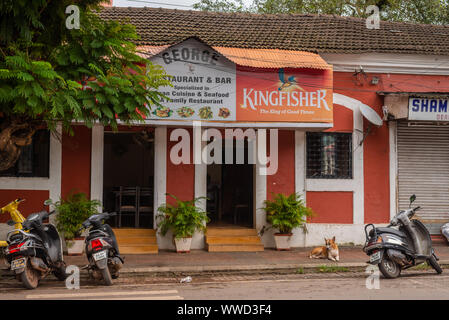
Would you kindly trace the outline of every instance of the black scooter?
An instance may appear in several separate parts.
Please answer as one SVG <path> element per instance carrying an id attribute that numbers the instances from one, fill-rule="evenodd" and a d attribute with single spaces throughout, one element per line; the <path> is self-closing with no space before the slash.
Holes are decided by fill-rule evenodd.
<path id="1" fill-rule="evenodd" d="M 434 252 L 430 235 L 426 227 L 419 221 L 415 219 L 410 220 L 421 207 L 414 207 L 416 208 L 401 211 L 392 219 L 387 227 L 375 227 L 372 223 L 365 226 L 366 243 L 363 249 L 366 254 L 370 256 L 369 264 L 378 265 L 381 272 L 386 278 L 397 278 L 400 274 L 401 270 L 409 268 L 417 265 L 426 262 L 439 274 L 443 271 L 438 263 L 438 259 Z M 410 198 L 410 206 L 415 200 L 417 196 L 413 195 Z M 368 232 L 369 226 L 372 229 Z"/>
<path id="2" fill-rule="evenodd" d="M 5 250 L 5 256 L 7 261 L 10 265 L 10 269 L 16 274 L 16 278 L 21 281 L 27 289 L 35 289 L 38 285 L 40 280 L 45 277 L 48 273 L 53 273 L 59 280 L 63 281 L 67 278 L 66 267 L 63 257 L 62 241 L 55 226 L 51 224 L 43 224 L 43 220 L 46 220 L 53 212 L 42 211 L 40 212 L 31 214 L 22 224 L 23 230 L 17 229 L 8 233 L 7 238 L 8 247 Z"/>
<path id="3" fill-rule="evenodd" d="M 119 270 L 122 268 L 124 261 L 120 256 L 119 250 L 115 235 L 111 227 L 103 222 L 105 220 L 117 214 L 115 213 L 101 213 L 90 216 L 87 220 L 83 222 L 81 230 L 90 228 L 88 232 L 88 235 L 85 240 L 86 253 L 89 265 L 85 267 L 88 271 L 91 278 L 98 280 L 103 279 L 106 285 L 112 285 L 112 279 L 115 279 L 119 277 Z"/>

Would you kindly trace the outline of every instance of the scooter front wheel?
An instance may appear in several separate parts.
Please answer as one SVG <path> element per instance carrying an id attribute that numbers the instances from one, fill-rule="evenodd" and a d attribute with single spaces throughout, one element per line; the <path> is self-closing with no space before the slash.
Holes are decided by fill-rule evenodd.
<path id="1" fill-rule="evenodd" d="M 436 260 L 434 256 L 433 256 L 427 260 L 428 264 L 439 274 L 441 274 L 443 271 L 441 267 L 437 261 Z"/>
<path id="2" fill-rule="evenodd" d="M 401 271 L 401 270 L 400 266 L 389 258 L 384 256 L 382 260 L 379 264 L 379 269 L 386 279 L 387 278 L 396 278 L 400 275 Z"/>

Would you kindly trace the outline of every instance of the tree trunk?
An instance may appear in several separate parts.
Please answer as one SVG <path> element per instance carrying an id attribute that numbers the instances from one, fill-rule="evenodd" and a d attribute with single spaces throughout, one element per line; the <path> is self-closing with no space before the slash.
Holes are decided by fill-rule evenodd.
<path id="1" fill-rule="evenodd" d="M 36 126 L 31 122 L 24 120 L 11 120 L 3 119 L 3 120 L 0 126 L 0 171 L 6 170 L 14 166 L 20 156 L 22 147 L 32 144 L 32 138 L 36 130 Z"/>

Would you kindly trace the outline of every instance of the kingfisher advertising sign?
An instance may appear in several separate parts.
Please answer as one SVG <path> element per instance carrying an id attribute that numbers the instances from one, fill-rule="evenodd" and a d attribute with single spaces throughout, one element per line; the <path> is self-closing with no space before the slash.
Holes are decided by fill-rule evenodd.
<path id="1" fill-rule="evenodd" d="M 332 75 L 332 70 L 288 69 L 268 70 L 246 70 L 239 68 L 237 72 L 237 119 L 241 121 L 314 122 L 333 122 Z"/>
<path id="2" fill-rule="evenodd" d="M 409 112 L 408 119 L 411 120 L 439 121 L 449 121 L 449 116 L 448 103 L 449 99 L 423 98 L 409 98 Z"/>
<path id="3" fill-rule="evenodd" d="M 292 122 L 333 123 L 332 86 L 332 69 L 325 70 L 307 69 L 289 69 L 285 68 L 275 69 L 250 68 L 239 66 L 207 45 L 195 39 L 189 39 L 181 43 L 168 48 L 150 59 L 152 62 L 162 66 L 170 77 L 173 87 L 165 87 L 160 89 L 169 99 L 161 102 L 162 106 L 151 111 L 151 120 L 190 120 L 232 122 Z"/>

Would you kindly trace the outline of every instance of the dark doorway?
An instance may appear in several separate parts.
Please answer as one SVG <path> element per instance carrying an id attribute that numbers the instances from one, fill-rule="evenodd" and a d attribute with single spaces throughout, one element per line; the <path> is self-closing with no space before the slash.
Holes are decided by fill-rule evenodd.
<path id="1" fill-rule="evenodd" d="M 106 211 L 110 212 L 114 211 L 117 212 L 117 216 L 109 221 L 113 227 L 120 228 L 153 228 L 153 192 L 154 170 L 154 141 L 152 129 L 146 129 L 145 131 L 139 132 L 121 132 L 117 133 L 105 132 L 104 139 L 104 145 L 103 204 Z"/>
<path id="2" fill-rule="evenodd" d="M 226 149 L 223 147 L 223 164 L 213 164 L 207 166 L 207 196 L 209 200 L 207 202 L 207 210 L 211 219 L 209 226 L 224 226 L 231 225 L 253 228 L 253 164 L 248 164 L 247 149 L 245 145 L 245 163 L 243 164 L 224 164 L 224 160 Z M 235 163 L 236 149 L 234 145 L 233 151 Z"/>

